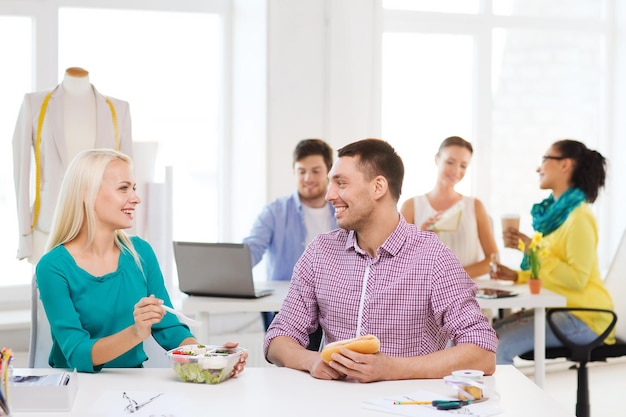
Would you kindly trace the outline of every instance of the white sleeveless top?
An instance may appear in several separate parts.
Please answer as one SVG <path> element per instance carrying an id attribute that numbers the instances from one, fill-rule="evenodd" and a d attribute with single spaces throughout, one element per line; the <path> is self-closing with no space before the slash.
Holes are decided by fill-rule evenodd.
<path id="1" fill-rule="evenodd" d="M 478 234 L 478 230 L 475 209 L 475 201 L 474 197 L 462 196 L 463 210 L 460 223 L 457 231 L 453 232 L 437 232 L 438 238 L 452 250 L 459 260 L 462 266 L 467 266 L 483 260 L 484 255 Z M 433 209 L 425 195 L 421 195 L 414 197 L 414 224 L 419 226 L 430 217 L 438 212 Z"/>

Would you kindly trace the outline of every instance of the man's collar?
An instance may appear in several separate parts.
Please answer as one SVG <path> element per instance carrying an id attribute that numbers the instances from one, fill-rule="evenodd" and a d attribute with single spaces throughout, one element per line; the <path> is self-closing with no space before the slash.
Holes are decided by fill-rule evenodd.
<path id="1" fill-rule="evenodd" d="M 407 236 L 408 225 L 403 216 L 399 214 L 399 220 L 398 224 L 394 230 L 377 250 L 379 254 L 381 249 L 383 250 L 392 256 L 396 256 L 400 251 L 406 240 Z M 358 246 L 356 232 L 353 230 L 348 230 L 348 237 L 346 241 L 346 251 L 352 248 L 358 253 L 365 254 L 366 252 Z"/>

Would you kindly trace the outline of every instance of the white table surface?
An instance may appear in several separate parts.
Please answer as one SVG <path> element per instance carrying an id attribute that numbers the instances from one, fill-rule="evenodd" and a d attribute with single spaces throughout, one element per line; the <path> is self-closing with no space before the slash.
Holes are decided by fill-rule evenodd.
<path id="1" fill-rule="evenodd" d="M 167 368 L 136 369 L 106 369 L 98 374 L 78 374 L 78 391 L 71 412 L 13 412 L 12 417 L 67 416 L 128 415 L 115 402 L 102 400 L 114 398 L 118 401 L 122 390 L 131 396 L 143 393 L 165 393 L 158 401 L 168 401 L 167 398 L 178 398 L 180 404 L 185 404 L 186 412 L 164 414 L 178 417 L 207 415 L 225 417 L 229 416 L 316 417 L 372 417 L 390 415 L 386 413 L 366 409 L 361 406 L 363 401 L 395 397 L 421 390 L 427 390 L 443 395 L 454 395 L 454 391 L 441 380 L 413 380 L 380 382 L 365 384 L 349 381 L 328 381 L 315 379 L 306 373 L 285 368 L 248 368 L 237 377 L 216 385 L 185 383 L 179 381 L 172 370 Z M 485 378 L 488 387 L 499 394 L 499 398 L 492 398 L 487 402 L 502 409 L 501 417 L 560 417 L 573 415 L 520 372 L 512 366 L 498 366 L 495 375 Z M 34 373 L 49 373 L 50 370 L 17 369 L 15 374 Z M 132 415 L 140 416 L 145 414 L 139 412 Z"/>
<path id="2" fill-rule="evenodd" d="M 516 291 L 519 295 L 514 297 L 495 299 L 477 299 L 482 309 L 534 308 L 535 334 L 534 338 L 535 356 L 535 381 L 541 388 L 545 385 L 545 315 L 546 307 L 560 307 L 566 305 L 566 298 L 544 288 L 539 295 L 531 295 L 527 285 L 512 285 L 508 282 L 488 280 L 477 280 L 478 287 L 498 288 Z M 209 315 L 220 313 L 260 312 L 265 311 L 279 311 L 288 290 L 289 282 L 268 282 L 266 286 L 275 290 L 274 294 L 256 299 L 241 299 L 218 297 L 179 296 L 173 298 L 174 303 L 186 313 L 193 313 L 204 325 L 198 329 L 194 329 L 199 340 L 209 340 Z"/>

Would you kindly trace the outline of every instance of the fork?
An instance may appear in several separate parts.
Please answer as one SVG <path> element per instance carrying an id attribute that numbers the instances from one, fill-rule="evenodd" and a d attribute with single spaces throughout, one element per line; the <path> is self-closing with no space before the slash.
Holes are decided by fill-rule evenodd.
<path id="1" fill-rule="evenodd" d="M 161 305 L 161 306 L 165 311 L 173 314 L 177 316 L 187 323 L 193 326 L 201 326 L 203 323 L 199 321 L 191 318 L 180 312 L 170 307 L 165 305 Z"/>

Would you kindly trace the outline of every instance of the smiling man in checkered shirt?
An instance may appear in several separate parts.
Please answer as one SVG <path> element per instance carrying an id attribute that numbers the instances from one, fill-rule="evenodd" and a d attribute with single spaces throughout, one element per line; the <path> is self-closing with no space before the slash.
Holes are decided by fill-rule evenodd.
<path id="1" fill-rule="evenodd" d="M 338 157 L 329 174 L 330 184 L 326 199 L 333 204 L 339 229 L 320 235 L 310 243 L 295 267 L 287 297 L 266 335 L 264 347 L 267 360 L 277 365 L 307 371 L 314 377 L 322 379 L 352 378 L 362 382 L 422 378 L 440 378 L 460 369 L 477 369 L 491 375 L 495 370 L 496 333 L 482 313 L 475 297 L 476 287 L 453 254 L 433 233 L 421 231 L 404 220 L 397 209 L 404 173 L 402 160 L 388 143 L 378 139 L 366 139 L 347 145 L 338 151 Z M 381 340 L 380 352 L 375 354 L 361 354 L 344 349 L 327 364 L 322 361 L 319 353 L 307 350 L 308 335 L 319 324 L 323 328 L 325 344 L 372 333 Z M 449 340 L 454 346 L 445 349 Z"/>

